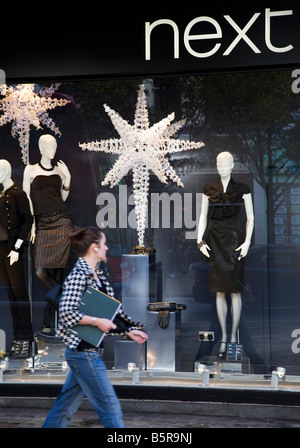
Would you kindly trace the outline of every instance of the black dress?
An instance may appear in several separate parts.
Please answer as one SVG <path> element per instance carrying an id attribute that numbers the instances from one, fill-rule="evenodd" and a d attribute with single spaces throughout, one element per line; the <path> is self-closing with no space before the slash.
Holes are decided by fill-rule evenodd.
<path id="1" fill-rule="evenodd" d="M 36 238 L 34 246 L 35 268 L 63 268 L 67 267 L 69 259 L 71 242 L 69 237 L 72 227 L 71 216 L 67 206 L 61 196 L 61 188 L 62 180 L 58 174 L 54 174 L 47 176 L 39 175 L 34 178 L 31 185 L 31 196 L 36 222 Z"/>
<path id="2" fill-rule="evenodd" d="M 239 214 L 243 204 L 243 195 L 251 192 L 247 184 L 236 182 L 231 177 L 226 193 L 224 193 L 221 178 L 218 182 L 205 185 L 203 191 L 208 198 L 209 202 L 208 217 L 208 224 L 205 239 L 211 250 L 209 260 L 208 289 L 213 292 L 234 293 L 242 292 L 243 286 L 243 260 L 238 261 L 239 252 L 234 250 L 243 243 Z"/>

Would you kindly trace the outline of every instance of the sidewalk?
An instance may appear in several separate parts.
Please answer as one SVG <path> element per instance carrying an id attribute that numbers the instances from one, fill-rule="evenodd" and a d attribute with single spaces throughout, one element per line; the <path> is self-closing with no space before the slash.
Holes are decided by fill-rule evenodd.
<path id="1" fill-rule="evenodd" d="M 126 411 L 126 403 L 121 401 L 124 412 L 124 421 L 127 428 L 162 428 L 166 429 L 211 428 L 300 428 L 300 414 L 299 420 L 295 419 L 267 418 L 259 418 L 259 410 L 257 414 L 258 418 L 238 417 L 234 416 L 202 415 L 197 411 L 191 414 L 185 413 L 157 412 Z M 53 402 L 52 399 L 39 400 L 39 406 L 35 406 L 35 402 L 24 400 L 24 406 L 20 401 L 16 407 L 13 401 L 1 397 L 0 402 L 0 428 L 41 428 L 46 417 Z M 90 407 L 88 403 L 84 403 L 86 404 L 76 413 L 71 422 L 69 428 L 102 428 L 96 414 Z"/>

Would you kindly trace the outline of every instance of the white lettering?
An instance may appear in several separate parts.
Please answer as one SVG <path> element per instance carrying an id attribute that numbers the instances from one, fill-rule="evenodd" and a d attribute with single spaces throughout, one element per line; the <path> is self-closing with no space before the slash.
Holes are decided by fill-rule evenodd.
<path id="1" fill-rule="evenodd" d="M 268 48 L 273 52 L 277 52 L 277 53 L 289 51 L 293 49 L 293 45 L 287 45 L 289 46 L 278 48 L 280 47 L 275 47 L 271 42 L 271 17 L 275 17 L 289 15 L 293 15 L 293 10 L 277 11 L 271 12 L 269 8 L 268 8 L 264 11 L 266 12 L 265 19 L 265 41 Z"/>
<path id="2" fill-rule="evenodd" d="M 191 41 L 214 39 L 223 39 L 221 26 L 214 18 L 206 16 L 200 16 L 190 21 L 186 27 L 183 36 L 184 46 L 188 53 L 197 58 L 207 58 L 217 53 L 221 46 L 220 42 L 216 43 L 210 50 L 203 52 L 197 51 L 191 46 Z M 231 25 L 238 34 L 233 41 L 224 52 L 222 56 L 228 56 L 239 43 L 242 39 L 250 47 L 255 54 L 262 53 L 258 47 L 249 37 L 247 33 L 261 14 L 260 12 L 255 12 L 244 28 L 242 28 L 228 15 L 223 16 L 227 22 Z M 151 60 L 151 40 L 152 32 L 158 25 L 169 25 L 173 30 L 173 55 L 174 59 L 179 59 L 179 29 L 177 25 L 173 20 L 167 19 L 159 19 L 152 23 L 145 21 L 145 60 Z M 270 8 L 265 8 L 265 43 L 267 48 L 272 52 L 277 53 L 281 53 L 290 51 L 294 48 L 292 44 L 282 47 L 277 47 L 271 43 L 271 18 L 293 15 L 293 10 L 271 11 Z M 191 34 L 193 27 L 202 22 L 209 22 L 214 28 L 215 32 L 207 34 Z"/>
<path id="3" fill-rule="evenodd" d="M 182 228 L 182 199 L 180 193 L 174 193 L 170 195 L 166 192 L 160 193 L 151 193 L 151 228 L 159 228 L 159 203 L 161 200 L 162 206 L 162 228 Z M 170 214 L 171 208 L 171 201 L 173 202 L 174 208 L 174 215 L 173 213 L 174 221 L 172 227 L 171 224 Z"/>
<path id="4" fill-rule="evenodd" d="M 259 53 L 261 52 L 256 46 L 248 37 L 246 33 L 259 16 L 261 14 L 259 13 L 255 13 L 247 24 L 243 29 L 243 30 L 237 25 L 229 15 L 224 15 L 224 17 L 238 33 L 238 35 L 235 39 L 223 54 L 225 56 L 229 55 L 233 49 L 242 38 L 250 47 L 255 53 Z"/>
<path id="5" fill-rule="evenodd" d="M 146 39 L 145 44 L 145 48 L 146 60 L 150 60 L 151 58 L 151 52 L 150 39 L 152 30 L 157 26 L 163 24 L 167 24 L 171 26 L 172 26 L 174 35 L 174 58 L 177 59 L 179 58 L 179 32 L 177 24 L 173 21 L 168 19 L 163 19 L 155 21 L 151 24 L 148 22 L 145 23 Z"/>
<path id="6" fill-rule="evenodd" d="M 154 443 L 185 443 L 189 445 L 192 443 L 192 433 L 170 432 L 153 432 L 151 435 L 151 442 Z"/>
<path id="7" fill-rule="evenodd" d="M 185 228 L 190 229 L 194 229 L 194 231 L 186 232 L 184 237 L 187 239 L 197 239 L 199 217 L 201 212 L 202 198 L 202 193 L 196 193 L 196 204 L 195 221 L 192 217 L 193 207 L 193 202 L 192 193 L 184 193 L 184 222 Z"/>
<path id="8" fill-rule="evenodd" d="M 294 354 L 298 354 L 300 351 L 300 329 L 297 329 L 293 330 L 291 337 L 296 339 L 292 342 L 291 349 Z"/>
<path id="9" fill-rule="evenodd" d="M 189 193 L 180 194 L 178 191 L 171 194 L 164 192 L 162 193 L 151 193 L 149 198 L 150 212 L 150 218 L 147 213 L 145 220 L 145 226 L 147 229 L 150 221 L 151 228 L 169 228 L 185 229 L 190 230 L 185 232 L 185 239 L 196 239 L 197 235 L 197 226 L 198 220 L 197 218 L 200 214 L 202 193 L 196 193 L 196 195 Z M 119 185 L 118 198 L 111 192 L 103 192 L 98 195 L 96 199 L 96 204 L 100 206 L 100 210 L 97 212 L 96 219 L 97 226 L 101 228 L 126 228 L 137 229 L 137 223 L 135 209 L 135 200 L 133 194 L 127 195 L 127 185 Z M 193 219 L 193 210 L 195 210 L 195 219 Z M 196 199 L 196 204 L 193 203 Z"/>
<path id="10" fill-rule="evenodd" d="M 96 216 L 96 222 L 98 227 L 103 229 L 107 227 L 116 227 L 116 201 L 113 195 L 109 193 L 103 193 L 99 194 L 96 200 L 96 204 L 100 206 L 106 204 L 105 206 L 100 209 Z M 107 220 L 106 218 L 107 215 Z"/>
<path id="11" fill-rule="evenodd" d="M 138 435 L 124 434 L 119 434 L 116 432 L 112 433 L 114 434 L 109 434 L 107 438 L 107 442 L 110 443 L 130 443 L 135 445 L 136 446 L 140 443 L 141 439 L 142 436 L 137 434 Z"/>
<path id="12" fill-rule="evenodd" d="M 292 89 L 293 93 L 297 93 L 296 94 L 300 92 L 300 85 L 299 87 L 300 81 L 300 69 L 296 69 L 292 71 L 292 77 L 295 78 L 297 79 L 292 83 Z"/>
<path id="13" fill-rule="evenodd" d="M 192 49 L 189 42 L 190 40 L 211 39 L 222 38 L 222 31 L 220 26 L 217 21 L 209 17 L 204 16 L 196 18 L 189 23 L 186 28 L 184 34 L 184 43 L 186 48 L 188 52 L 194 56 L 199 58 L 208 57 L 212 55 L 217 52 L 221 45 L 221 43 L 218 43 L 209 51 L 202 53 L 197 52 Z M 191 29 L 196 23 L 206 21 L 212 24 L 216 28 L 216 33 L 214 34 L 190 35 Z"/>

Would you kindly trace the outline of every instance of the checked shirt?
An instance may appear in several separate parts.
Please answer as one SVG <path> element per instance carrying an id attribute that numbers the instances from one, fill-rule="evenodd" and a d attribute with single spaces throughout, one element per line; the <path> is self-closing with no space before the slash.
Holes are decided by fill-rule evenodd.
<path id="1" fill-rule="evenodd" d="M 71 349 L 76 349 L 82 339 L 70 332 L 69 330 L 80 321 L 83 315 L 78 309 L 83 294 L 88 286 L 93 287 L 114 298 L 114 292 L 103 271 L 99 267 L 95 270 L 101 282 L 101 286 L 95 280 L 91 269 L 84 259 L 79 257 L 74 267 L 66 279 L 63 285 L 63 290 L 59 308 L 59 319 L 57 331 L 57 336 L 61 338 L 64 343 Z M 117 328 L 109 332 L 108 335 L 121 335 L 133 329 L 141 329 L 145 326 L 142 323 L 135 321 L 125 313 L 121 307 L 114 320 Z"/>

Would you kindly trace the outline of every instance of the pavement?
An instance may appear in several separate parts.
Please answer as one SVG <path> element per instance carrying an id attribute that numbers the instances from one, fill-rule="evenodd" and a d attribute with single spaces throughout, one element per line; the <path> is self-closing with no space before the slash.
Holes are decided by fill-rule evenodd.
<path id="1" fill-rule="evenodd" d="M 300 395 L 298 405 L 299 383 L 288 381 L 280 385 L 280 390 L 270 390 L 270 381 L 258 379 L 254 382 L 252 377 L 246 381 L 248 376 L 243 375 L 243 383 L 238 382 L 239 376 L 234 375 L 234 384 L 230 375 L 215 380 L 211 379 L 210 386 L 206 387 L 201 384 L 203 388 L 202 401 L 194 401 L 190 391 L 195 391 L 195 385 L 200 390 L 199 377 L 193 373 L 176 373 L 170 374 L 140 372 L 140 381 L 139 386 L 133 385 L 131 376 L 126 372 L 111 371 L 109 374 L 114 385 L 122 386 L 124 391 L 131 387 L 136 391 L 142 388 L 152 390 L 154 384 L 156 392 L 155 397 L 149 393 L 144 395 L 140 393 L 134 399 L 135 393 L 130 398 L 120 397 L 126 431 L 138 432 L 151 431 L 156 434 L 158 429 L 163 432 L 196 434 L 200 437 L 203 429 L 286 428 L 300 429 Z M 16 386 L 17 390 L 15 396 L 9 396 L 11 388 L 3 388 L 0 398 L 0 428 L 9 430 L 24 429 L 40 429 L 53 404 L 55 399 L 54 395 L 31 396 L 22 392 L 22 387 L 36 382 L 38 391 L 46 391 L 47 381 L 37 373 L 29 378 L 21 372 L 18 377 L 10 378 L 8 374 L 2 386 Z M 89 402 L 85 398 L 79 410 L 72 419 L 68 429 L 86 429 L 103 428 Z M 246 399 L 246 392 L 253 392 L 256 398 L 253 402 L 227 402 L 224 393 L 229 388 L 240 394 Z M 178 396 L 177 400 L 166 399 L 168 389 L 175 386 L 176 391 L 180 390 L 184 400 Z M 270 392 L 273 398 L 270 402 L 263 402 L 256 390 L 263 390 Z M 53 373 L 51 377 L 51 383 L 63 384 L 64 377 Z M 212 395 L 217 396 L 218 400 L 209 400 Z M 106 429 L 101 432 L 102 436 L 107 433 Z M 286 401 L 283 403 L 283 393 Z M 277 392 L 279 398 L 275 400 Z M 3 395 L 6 389 L 7 395 Z"/>
<path id="2" fill-rule="evenodd" d="M 125 403 L 123 403 L 124 421 L 127 429 L 135 428 L 141 430 L 145 428 L 151 429 L 160 428 L 166 431 L 191 430 L 194 428 L 202 429 L 209 428 L 294 428 L 300 428 L 300 415 L 299 420 L 295 419 L 282 418 L 255 418 L 220 415 L 202 415 L 198 412 L 188 413 L 167 412 L 163 411 L 159 412 L 141 412 L 141 410 L 133 411 L 124 411 Z M 34 429 L 41 428 L 46 417 L 53 402 L 51 399 L 39 399 L 39 407 L 33 402 L 31 406 L 25 399 L 23 407 L 21 402 L 16 407 L 15 403 L 10 403 L 8 400 L 0 399 L 0 429 L 5 428 L 16 429 L 27 428 Z M 87 405 L 80 409 L 74 416 L 68 428 L 92 429 L 90 428 L 103 428 L 95 412 Z"/>

